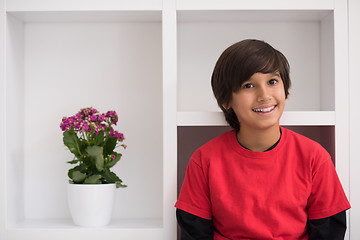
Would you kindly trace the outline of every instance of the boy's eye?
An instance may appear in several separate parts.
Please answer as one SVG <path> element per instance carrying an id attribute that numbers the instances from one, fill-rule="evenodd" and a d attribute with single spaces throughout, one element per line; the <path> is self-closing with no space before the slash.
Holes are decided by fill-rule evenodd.
<path id="1" fill-rule="evenodd" d="M 245 84 L 244 83 L 243 88 L 247 89 L 245 88 L 252 88 L 253 86 L 253 84 L 249 83 Z"/>
<path id="2" fill-rule="evenodd" d="M 277 83 L 279 81 L 275 79 L 271 79 L 270 81 L 269 79 L 269 84 L 272 85 Z"/>

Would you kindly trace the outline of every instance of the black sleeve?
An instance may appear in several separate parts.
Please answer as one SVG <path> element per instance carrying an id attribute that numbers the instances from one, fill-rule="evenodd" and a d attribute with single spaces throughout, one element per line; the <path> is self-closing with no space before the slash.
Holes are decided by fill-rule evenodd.
<path id="1" fill-rule="evenodd" d="M 343 211 L 339 213 L 329 217 L 321 219 L 309 220 L 308 222 L 309 240 L 343 240 L 345 235 L 346 229 L 346 213 L 347 212 Z"/>
<path id="2" fill-rule="evenodd" d="M 337 214 L 327 218 L 313 220 L 309 220 L 308 225 L 309 236 L 309 240 L 343 240 L 345 235 L 346 229 L 346 212 L 344 211 Z M 181 210 L 177 208 L 176 214 L 179 225 L 181 229 L 181 240 L 213 240 L 213 226 L 211 220 L 204 219 Z"/>
<path id="3" fill-rule="evenodd" d="M 177 209 L 176 212 L 177 220 L 181 230 L 181 240 L 213 240 L 213 225 L 211 220 L 205 219 L 194 215 L 179 209 Z"/>

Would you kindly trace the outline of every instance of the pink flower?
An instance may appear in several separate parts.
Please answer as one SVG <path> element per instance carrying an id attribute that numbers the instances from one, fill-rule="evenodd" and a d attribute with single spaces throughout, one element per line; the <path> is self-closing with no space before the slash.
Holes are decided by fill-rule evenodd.
<path id="1" fill-rule="evenodd" d="M 105 130 L 106 124 L 102 123 L 98 125 L 99 129 L 103 131 Z"/>
<path id="2" fill-rule="evenodd" d="M 94 109 L 92 109 L 92 114 L 98 113 L 98 109 L 97 111 L 94 107 Z"/>
<path id="3" fill-rule="evenodd" d="M 84 115 L 88 115 L 89 114 L 89 110 L 88 109 L 84 109 L 83 112 Z"/>
<path id="4" fill-rule="evenodd" d="M 89 129 L 89 128 L 88 124 L 84 123 L 86 124 L 83 124 L 82 129 L 86 131 L 90 130 Z"/>
<path id="5" fill-rule="evenodd" d="M 74 128 L 77 130 L 81 129 L 80 128 L 80 122 L 76 122 L 74 125 Z"/>
<path id="6" fill-rule="evenodd" d="M 114 113 L 114 111 L 108 111 L 105 116 L 108 117 L 112 117 Z"/>
<path id="7" fill-rule="evenodd" d="M 71 128 L 74 121 L 73 117 L 68 118 L 64 117 L 62 118 L 62 122 L 60 123 L 60 127 L 62 131 L 69 131 Z"/>
<path id="8" fill-rule="evenodd" d="M 118 141 L 121 142 L 125 139 L 124 134 L 122 133 L 118 133 L 117 131 L 116 138 L 118 138 Z"/>
<path id="9" fill-rule="evenodd" d="M 102 130 L 105 134 L 104 138 L 110 137 L 114 137 L 118 142 L 122 142 L 125 138 L 124 139 L 124 134 L 114 130 L 112 126 L 113 124 L 116 125 L 118 118 L 116 111 L 109 111 L 105 113 L 99 113 L 98 110 L 91 107 L 86 108 L 82 108 L 79 112 L 74 115 L 70 117 L 63 117 L 61 122 L 60 127 L 62 131 L 67 131 L 74 130 L 80 140 L 95 141 L 95 134 L 98 135 Z M 108 156 L 114 159 L 117 155 L 110 155 Z M 125 148 L 128 147 L 124 144 L 120 145 Z M 82 134 L 84 133 L 90 133 L 88 134 Z"/>
<path id="10" fill-rule="evenodd" d="M 78 112 L 75 116 L 76 121 L 77 120 L 80 120 L 81 118 L 81 114 L 79 113 Z"/>
<path id="11" fill-rule="evenodd" d="M 114 136 L 117 138 L 121 138 L 119 137 L 121 136 L 119 132 L 115 131 L 117 132 L 114 132 Z"/>
<path id="12" fill-rule="evenodd" d="M 61 130 L 64 131 L 66 130 L 66 125 L 62 123 L 60 125 Z"/>

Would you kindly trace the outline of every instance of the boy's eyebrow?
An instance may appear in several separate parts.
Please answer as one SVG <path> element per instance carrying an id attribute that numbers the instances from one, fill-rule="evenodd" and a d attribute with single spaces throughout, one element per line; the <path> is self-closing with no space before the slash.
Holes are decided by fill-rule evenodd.
<path id="1" fill-rule="evenodd" d="M 271 72 L 273 73 L 268 73 L 266 74 L 271 74 L 271 77 L 276 77 L 281 78 L 280 74 L 277 72 Z M 251 76 L 250 78 L 242 83 L 243 84 L 246 82 L 251 82 L 253 80 Z"/>
<path id="2" fill-rule="evenodd" d="M 272 75 L 271 76 L 281 77 L 280 76 L 278 72 L 274 72 L 270 74 Z"/>

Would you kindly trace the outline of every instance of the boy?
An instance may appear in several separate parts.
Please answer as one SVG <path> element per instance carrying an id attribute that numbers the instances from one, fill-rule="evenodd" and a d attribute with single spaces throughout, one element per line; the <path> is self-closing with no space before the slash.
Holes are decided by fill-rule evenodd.
<path id="1" fill-rule="evenodd" d="M 181 228 L 181 240 L 200 239 L 231 240 L 244 239 L 292 239 L 343 239 L 346 229 L 346 217 L 345 212 L 350 206 L 340 183 L 329 155 L 319 144 L 305 137 L 279 126 L 279 121 L 284 109 L 290 86 L 289 65 L 284 55 L 263 41 L 255 40 L 244 40 L 231 46 L 224 51 L 217 62 L 211 80 L 214 95 L 229 124 L 234 130 L 218 136 L 195 151 L 189 162 L 179 198 L 176 204 L 178 222 Z"/>

